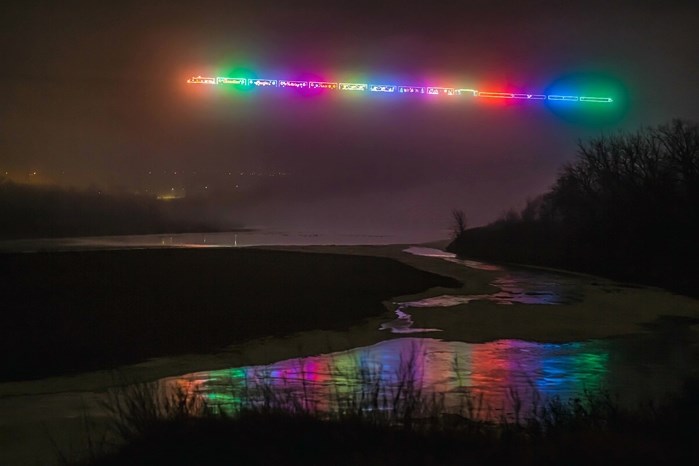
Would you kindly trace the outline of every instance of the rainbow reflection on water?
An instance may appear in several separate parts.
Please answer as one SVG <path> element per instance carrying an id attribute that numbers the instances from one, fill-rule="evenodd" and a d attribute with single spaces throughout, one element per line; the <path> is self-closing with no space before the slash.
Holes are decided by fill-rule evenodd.
<path id="1" fill-rule="evenodd" d="M 406 377 L 425 395 L 437 394 L 443 396 L 445 410 L 456 412 L 462 408 L 465 398 L 480 400 L 486 408 L 479 415 L 487 419 L 513 415 L 513 389 L 524 407 L 530 406 L 538 400 L 554 397 L 564 400 L 584 396 L 585 389 L 594 391 L 606 385 L 609 354 L 604 342 L 594 341 L 581 343 L 545 344 L 513 340 L 502 340 L 479 344 L 444 341 L 426 338 L 399 338 L 381 342 L 372 346 L 319 356 L 291 359 L 264 366 L 255 366 L 194 373 L 166 380 L 169 385 L 202 396 L 208 403 L 226 411 L 234 411 L 243 402 L 262 403 L 266 394 L 272 393 L 294 405 L 322 412 L 336 409 L 348 400 L 356 400 L 380 387 L 390 394 L 395 394 L 396 387 L 406 382 Z"/>

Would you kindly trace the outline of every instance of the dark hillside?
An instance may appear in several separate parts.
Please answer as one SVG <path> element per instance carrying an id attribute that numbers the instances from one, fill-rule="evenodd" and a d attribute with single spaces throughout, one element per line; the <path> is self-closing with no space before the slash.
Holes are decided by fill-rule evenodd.
<path id="1" fill-rule="evenodd" d="M 600 137 L 579 145 L 578 156 L 574 162 L 565 166 L 550 192 L 530 202 L 521 213 L 510 212 L 502 219 L 487 226 L 461 232 L 449 246 L 449 250 L 464 256 L 504 262 L 513 262 L 560 267 L 607 276 L 617 279 L 661 286 L 674 291 L 692 295 L 699 295 L 699 247 L 697 242 L 699 237 L 699 126 L 677 120 L 670 124 L 641 130 L 635 133 Z"/>

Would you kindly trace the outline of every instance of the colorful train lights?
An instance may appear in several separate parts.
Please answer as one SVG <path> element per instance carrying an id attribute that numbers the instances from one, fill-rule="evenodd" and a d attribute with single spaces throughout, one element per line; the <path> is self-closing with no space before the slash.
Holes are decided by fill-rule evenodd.
<path id="1" fill-rule="evenodd" d="M 590 102 L 605 103 L 609 103 L 613 102 L 613 99 L 608 97 L 598 97 L 582 96 L 578 98 L 580 102 Z"/>
<path id="2" fill-rule="evenodd" d="M 469 88 L 429 87 L 388 84 L 312 81 L 287 80 L 233 77 L 210 77 L 196 76 L 188 79 L 186 83 L 193 84 L 229 86 L 243 88 L 282 88 L 302 90 L 324 90 L 354 92 L 413 94 L 440 96 L 465 96 L 488 99 L 508 99 L 524 101 L 579 102 L 588 103 L 614 103 L 614 98 L 603 96 L 588 96 L 545 94 L 481 91 Z"/>
<path id="3" fill-rule="evenodd" d="M 234 85 L 245 86 L 246 84 L 246 79 L 242 78 L 235 78 L 217 77 L 216 80 L 216 84 L 225 84 Z M 196 78 L 191 78 L 194 79 L 198 79 Z"/>
<path id="4" fill-rule="evenodd" d="M 309 81 L 309 88 L 312 89 L 316 89 L 337 90 L 338 88 L 338 84 L 334 82 L 323 82 Z"/>
<path id="5" fill-rule="evenodd" d="M 368 85 L 366 84 L 352 83 L 339 83 L 339 89 L 345 91 L 365 91 L 368 89 Z"/>
<path id="6" fill-rule="evenodd" d="M 537 100 L 546 100 L 547 96 L 540 94 L 527 94 L 515 93 L 493 92 L 481 92 L 475 91 L 473 95 L 478 97 L 493 98 L 514 99 Z M 550 100 L 556 100 L 555 98 Z"/>
<path id="7" fill-rule="evenodd" d="M 249 79 L 248 81 L 247 79 L 249 87 L 250 86 L 263 87 L 277 87 L 277 80 L 271 79 Z"/>
<path id="8" fill-rule="evenodd" d="M 187 83 L 192 84 L 211 84 L 215 85 L 218 84 L 218 80 L 221 79 L 229 79 L 227 78 L 214 78 L 198 76 L 197 77 L 193 77 L 187 80 Z"/>
<path id="9" fill-rule="evenodd" d="M 392 93 L 396 92 L 397 86 L 393 85 L 375 84 L 371 84 L 369 90 L 372 92 L 379 92 Z"/>
<path id="10" fill-rule="evenodd" d="M 284 87 L 300 89 L 306 89 L 309 87 L 308 82 L 304 81 L 296 81 L 284 80 L 280 80 L 279 83 L 279 87 Z"/>
<path id="11" fill-rule="evenodd" d="M 407 86 L 399 86 L 399 93 L 406 93 L 411 94 L 415 93 L 420 94 L 424 94 L 425 92 L 425 88 L 423 87 Z"/>

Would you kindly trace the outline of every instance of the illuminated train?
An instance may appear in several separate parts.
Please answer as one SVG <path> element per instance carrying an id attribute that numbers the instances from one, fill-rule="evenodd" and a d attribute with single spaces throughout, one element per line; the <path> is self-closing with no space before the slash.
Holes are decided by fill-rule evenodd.
<path id="1" fill-rule="evenodd" d="M 268 87 L 298 89 L 303 90 L 337 90 L 341 91 L 410 94 L 438 95 L 457 96 L 464 95 L 473 97 L 484 98 L 509 99 L 540 101 L 588 102 L 593 103 L 612 103 L 613 99 L 609 97 L 541 94 L 499 92 L 485 92 L 474 89 L 439 87 L 403 86 L 388 84 L 376 84 L 337 82 L 285 80 L 251 78 L 207 77 L 197 76 L 187 80 L 188 84 L 221 85 L 242 88 L 263 88 Z"/>

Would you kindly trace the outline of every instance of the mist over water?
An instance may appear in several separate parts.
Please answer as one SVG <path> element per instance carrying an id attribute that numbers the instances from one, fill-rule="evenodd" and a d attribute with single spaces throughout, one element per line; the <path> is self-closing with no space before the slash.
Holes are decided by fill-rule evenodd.
<path id="1" fill-rule="evenodd" d="M 134 235 L 64 238 L 29 239 L 0 241 L 0 252 L 26 252 L 72 250 L 121 249 L 144 248 L 173 247 L 191 248 L 214 247 L 293 246 L 330 245 L 380 245 L 417 243 L 445 239 L 449 233 L 445 230 L 436 230 L 366 233 L 342 231 L 329 232 L 321 230 L 284 230 L 263 229 L 259 230 L 243 230 L 235 232 Z"/>

